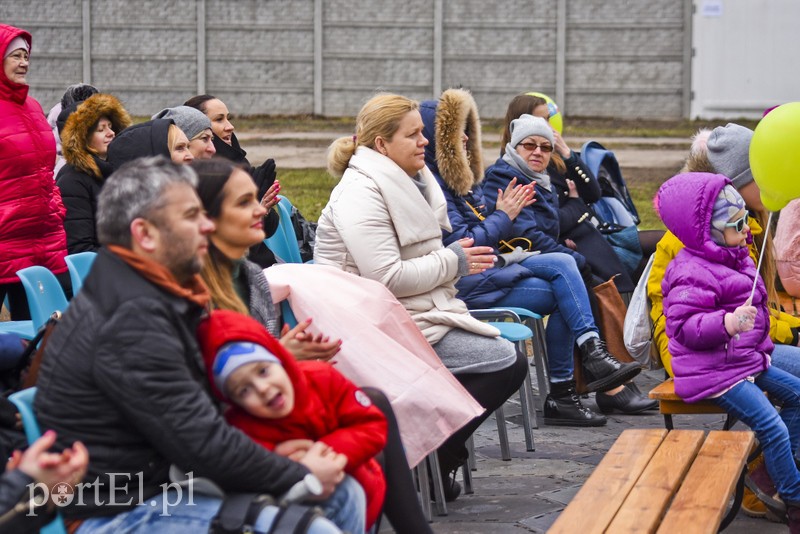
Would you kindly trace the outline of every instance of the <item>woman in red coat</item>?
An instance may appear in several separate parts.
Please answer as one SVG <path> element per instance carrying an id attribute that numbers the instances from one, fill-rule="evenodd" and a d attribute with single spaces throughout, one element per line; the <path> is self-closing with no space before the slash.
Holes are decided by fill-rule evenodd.
<path id="1" fill-rule="evenodd" d="M 386 483 L 380 466 L 374 457 L 385 447 L 387 438 L 387 422 L 381 411 L 373 405 L 368 396 L 325 361 L 295 361 L 288 351 L 254 319 L 229 310 L 216 310 L 198 327 L 198 336 L 212 389 L 221 398 L 232 404 L 226 415 L 226 420 L 265 447 L 298 461 L 314 442 L 321 441 L 347 458 L 345 472 L 355 478 L 364 489 L 367 499 L 366 526 L 371 529 L 380 516 L 386 490 Z"/>
<path id="2" fill-rule="evenodd" d="M 57 275 L 63 286 L 70 286 L 64 257 L 66 253 L 66 238 L 63 223 L 66 212 L 59 191 L 54 182 L 53 172 L 56 155 L 55 140 L 40 104 L 28 95 L 27 77 L 32 36 L 24 30 L 0 24 L 0 51 L 3 55 L 3 71 L 0 75 L 0 188 L 0 302 L 8 295 L 13 320 L 30 319 L 27 302 L 21 282 L 15 273 L 21 269 L 36 265 L 44 266 Z"/>

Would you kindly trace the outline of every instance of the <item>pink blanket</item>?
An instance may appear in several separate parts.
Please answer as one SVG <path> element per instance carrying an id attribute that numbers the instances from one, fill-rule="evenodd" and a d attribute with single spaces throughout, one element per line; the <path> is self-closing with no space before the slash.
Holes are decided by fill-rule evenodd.
<path id="1" fill-rule="evenodd" d="M 390 399 L 398 421 L 409 464 L 413 467 L 429 453 L 437 448 L 454 432 L 484 410 L 467 392 L 441 362 L 406 310 L 382 284 L 326 266 L 309 264 L 279 264 L 264 270 L 275 304 L 287 299 L 298 321 L 312 316 L 312 330 L 343 340 L 342 350 L 334 359 L 338 370 L 359 386 L 371 386 L 383 390 Z"/>

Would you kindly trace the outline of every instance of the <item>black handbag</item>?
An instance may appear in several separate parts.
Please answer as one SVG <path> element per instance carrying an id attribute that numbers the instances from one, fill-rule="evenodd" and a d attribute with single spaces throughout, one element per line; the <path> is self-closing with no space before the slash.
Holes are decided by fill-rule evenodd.
<path id="1" fill-rule="evenodd" d="M 317 507 L 311 507 L 293 503 L 282 502 L 278 503 L 269 495 L 252 493 L 239 493 L 226 495 L 216 516 L 212 519 L 209 529 L 209 534 L 232 534 L 251 533 L 255 532 L 255 524 L 261 512 L 268 506 L 275 506 L 279 509 L 267 534 L 300 534 L 307 533 L 311 524 L 314 520 L 323 516 L 322 511 Z"/>

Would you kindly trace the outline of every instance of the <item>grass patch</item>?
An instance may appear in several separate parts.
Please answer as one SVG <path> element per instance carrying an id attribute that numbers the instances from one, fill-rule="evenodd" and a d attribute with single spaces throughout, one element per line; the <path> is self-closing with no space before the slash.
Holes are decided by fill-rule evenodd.
<path id="1" fill-rule="evenodd" d="M 318 220 L 320 213 L 327 203 L 331 192 L 339 180 L 330 175 L 325 169 L 282 169 L 278 168 L 277 176 L 281 184 L 281 194 L 287 197 L 298 209 L 307 220 L 314 221 Z"/>
<path id="2" fill-rule="evenodd" d="M 331 191 L 339 181 L 327 173 L 325 169 L 278 169 L 278 175 L 281 185 L 282 192 L 301 212 L 308 220 L 316 221 L 329 198 Z M 641 219 L 640 230 L 664 229 L 663 224 L 654 211 L 652 200 L 661 184 L 674 174 L 664 169 L 629 169 L 626 173 L 625 177 Z"/>

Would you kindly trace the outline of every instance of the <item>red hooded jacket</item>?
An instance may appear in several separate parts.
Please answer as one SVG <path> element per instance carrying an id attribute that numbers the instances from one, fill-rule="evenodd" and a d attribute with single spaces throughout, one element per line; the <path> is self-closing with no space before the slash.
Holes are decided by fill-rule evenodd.
<path id="1" fill-rule="evenodd" d="M 328 363 L 313 361 L 296 361 L 286 349 L 255 320 L 227 310 L 216 310 L 198 327 L 198 336 L 212 389 L 221 399 L 228 400 L 215 386 L 211 370 L 218 350 L 226 343 L 234 341 L 247 341 L 263 346 L 280 359 L 294 387 L 295 403 L 293 411 L 286 417 L 279 419 L 266 419 L 255 417 L 236 406 L 231 406 L 226 413 L 226 418 L 231 425 L 240 429 L 258 443 L 271 450 L 279 443 L 291 439 L 307 439 L 324 442 L 349 459 L 345 471 L 356 479 L 363 487 L 367 498 L 367 526 L 372 526 L 380 516 L 385 495 L 386 483 L 380 466 L 374 458 L 387 444 L 387 424 L 384 416 L 365 394 Z"/>
<path id="2" fill-rule="evenodd" d="M 2 69 L 0 73 L 0 179 L 0 284 L 20 282 L 15 271 L 35 265 L 44 266 L 56 274 L 65 272 L 66 238 L 63 223 L 66 212 L 53 176 L 56 150 L 53 134 L 39 103 L 28 95 L 28 85 L 12 82 Z M 28 32 L 0 23 L 0 54 L 4 53 L 11 41 L 18 36 L 31 43 L 31 36 Z"/>

